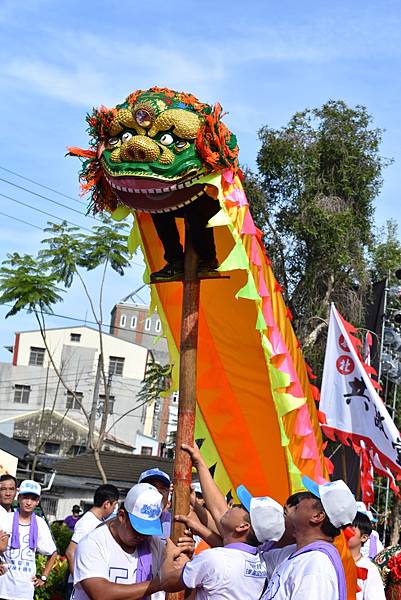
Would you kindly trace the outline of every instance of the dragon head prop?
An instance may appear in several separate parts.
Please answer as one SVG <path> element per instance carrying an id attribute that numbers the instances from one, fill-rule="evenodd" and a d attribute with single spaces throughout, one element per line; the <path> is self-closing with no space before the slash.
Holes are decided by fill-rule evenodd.
<path id="1" fill-rule="evenodd" d="M 136 210 L 151 212 L 167 212 L 181 207 L 191 202 L 203 194 L 205 187 L 200 180 L 205 174 L 226 169 L 238 170 L 238 147 L 236 138 L 222 122 L 222 107 L 218 104 L 211 106 L 201 102 L 193 95 L 164 88 L 154 87 L 146 91 L 138 90 L 129 95 L 124 102 L 112 109 L 100 107 L 87 116 L 91 149 L 69 148 L 69 154 L 85 158 L 80 176 L 82 193 L 91 193 L 93 211 L 114 210 L 120 203 Z"/>

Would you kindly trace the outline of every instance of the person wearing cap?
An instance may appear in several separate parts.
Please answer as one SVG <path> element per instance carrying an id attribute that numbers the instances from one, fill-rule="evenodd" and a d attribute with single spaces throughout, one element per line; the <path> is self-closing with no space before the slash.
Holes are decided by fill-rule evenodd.
<path id="1" fill-rule="evenodd" d="M 69 574 L 67 585 L 67 599 L 71 594 L 73 587 L 74 560 L 77 544 L 90 532 L 110 517 L 116 509 L 119 497 L 119 491 L 113 484 L 102 484 L 96 490 L 94 496 L 94 503 L 92 508 L 90 509 L 76 522 L 72 538 L 66 550 L 66 557 L 68 562 L 70 575 Z"/>
<path id="2" fill-rule="evenodd" d="M 370 534 L 368 540 L 362 545 L 361 549 L 361 553 L 363 557 L 367 557 L 372 561 L 378 553 L 382 551 L 384 547 L 382 543 L 376 530 L 374 530 L 372 525 Z M 368 517 L 371 524 L 375 523 L 377 521 L 372 514 L 371 510 L 368 510 L 365 503 L 361 501 L 357 501 L 357 511 L 364 514 Z"/>
<path id="3" fill-rule="evenodd" d="M 311 600 L 346 600 L 346 580 L 340 556 L 333 543 L 335 537 L 340 534 L 342 527 L 351 524 L 356 514 L 356 502 L 351 491 L 345 483 L 340 480 L 319 485 L 307 477 L 303 477 L 302 482 L 307 491 L 299 500 L 292 515 L 292 521 L 296 542 L 296 549 L 274 571 L 262 598 L 264 600 L 303 600 L 307 598 Z"/>
<path id="4" fill-rule="evenodd" d="M 383 583 L 378 568 L 368 557 L 364 557 L 361 552 L 363 545 L 367 542 L 372 531 L 372 526 L 369 517 L 364 513 L 358 511 L 352 525 L 355 535 L 348 540 L 349 549 L 357 567 L 367 570 L 365 579 L 358 579 L 358 585 L 360 590 L 356 595 L 356 600 L 385 600 L 385 595 Z"/>
<path id="5" fill-rule="evenodd" d="M 77 523 L 80 518 L 81 509 L 78 505 L 74 505 L 72 508 L 72 514 L 67 516 L 64 520 L 63 523 L 72 531 L 74 531 L 76 523 Z"/>
<path id="6" fill-rule="evenodd" d="M 182 448 L 190 453 L 195 467 L 197 468 L 203 493 L 208 507 L 215 508 L 214 497 L 218 504 L 218 510 L 222 512 L 217 523 L 223 546 L 206 549 L 189 561 L 171 541 L 167 541 L 166 556 L 162 569 L 162 583 L 165 591 L 178 591 L 184 589 L 196 589 L 195 598 L 205 600 L 215 598 L 237 600 L 258 599 L 262 592 L 266 577 L 266 568 L 258 549 L 259 545 L 267 540 L 276 541 L 284 534 L 284 519 L 283 508 L 271 498 L 266 497 L 253 499 L 243 486 L 236 491 L 242 503 L 249 499 L 249 509 L 241 505 L 235 505 L 228 509 L 225 500 L 215 484 L 196 446 L 192 448 L 183 444 Z M 179 515 L 177 520 L 188 523 L 185 517 Z"/>
<path id="7" fill-rule="evenodd" d="M 147 483 L 139 483 L 130 489 L 115 519 L 109 520 L 91 532 L 78 544 L 75 555 L 73 600 L 97 600 L 101 598 L 110 598 L 114 600 L 133 600 L 151 597 L 162 590 L 159 576 L 165 545 L 161 539 L 162 534 L 161 517 L 163 506 L 163 497 L 154 486 Z M 179 540 L 179 549 L 191 554 L 193 550 L 192 538 L 184 537 Z"/>
<path id="8" fill-rule="evenodd" d="M 7 548 L 4 554 L 7 566 L 5 573 L 0 578 L 0 598 L 10 600 L 32 600 L 35 588 L 45 585 L 57 555 L 56 548 L 49 528 L 43 518 L 35 515 L 34 511 L 39 503 L 41 492 L 40 484 L 32 480 L 24 480 L 20 486 L 18 498 L 19 508 L 13 513 L 7 513 L 7 533 L 10 535 Z M 48 556 L 42 575 L 37 578 L 35 559 L 36 553 Z"/>
<path id="9" fill-rule="evenodd" d="M 165 541 L 170 535 L 172 516 L 169 510 L 171 487 L 171 478 L 167 473 L 157 468 L 151 468 L 141 473 L 137 483 L 147 483 L 154 486 L 163 497 L 163 510 L 161 518 L 163 533 L 162 539 Z"/>

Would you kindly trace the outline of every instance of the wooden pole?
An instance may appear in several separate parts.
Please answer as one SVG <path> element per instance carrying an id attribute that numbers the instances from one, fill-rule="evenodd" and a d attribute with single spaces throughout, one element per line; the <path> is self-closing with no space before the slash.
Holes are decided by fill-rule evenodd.
<path id="1" fill-rule="evenodd" d="M 188 515 L 190 504 L 190 493 L 192 477 L 192 464 L 189 454 L 180 448 L 183 443 L 193 446 L 194 440 L 194 432 L 196 404 L 197 352 L 199 311 L 200 281 L 197 274 L 197 256 L 189 241 L 188 224 L 185 222 L 185 249 L 183 295 L 181 327 L 180 358 L 179 393 L 178 419 L 174 471 L 173 515 L 180 514 Z M 171 539 L 176 543 L 179 537 L 184 535 L 185 525 L 173 521 Z M 184 592 L 168 594 L 168 600 L 184 600 Z"/>

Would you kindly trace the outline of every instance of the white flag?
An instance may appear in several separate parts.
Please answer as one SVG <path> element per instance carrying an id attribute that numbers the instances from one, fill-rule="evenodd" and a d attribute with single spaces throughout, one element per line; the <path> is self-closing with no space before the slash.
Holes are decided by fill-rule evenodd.
<path id="1" fill-rule="evenodd" d="M 376 454 L 384 467 L 389 467 L 392 472 L 401 473 L 401 439 L 400 434 L 364 367 L 342 319 L 332 303 L 321 391 L 320 410 L 325 414 L 326 424 L 322 426 L 324 431 L 331 437 L 333 432 L 341 432 L 340 437 L 358 445 L 364 440 L 367 449 Z"/>

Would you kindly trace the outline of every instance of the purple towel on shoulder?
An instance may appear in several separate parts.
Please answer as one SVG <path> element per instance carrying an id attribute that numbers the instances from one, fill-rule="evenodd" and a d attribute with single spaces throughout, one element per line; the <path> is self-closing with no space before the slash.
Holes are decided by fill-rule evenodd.
<path id="1" fill-rule="evenodd" d="M 137 547 L 138 560 L 138 564 L 136 574 L 136 583 L 140 583 L 151 580 L 153 576 L 152 571 L 152 555 L 149 542 L 145 541 Z M 148 600 L 148 597 L 145 597 L 141 600 Z"/>
<path id="2" fill-rule="evenodd" d="M 332 563 L 336 573 L 338 584 L 339 600 L 347 600 L 346 582 L 344 570 L 340 556 L 337 550 L 333 544 L 323 541 L 317 541 L 305 546 L 292 554 L 289 558 L 290 559 L 307 552 L 314 551 L 319 551 L 327 555 Z"/>
<path id="3" fill-rule="evenodd" d="M 38 545 L 38 526 L 37 519 L 35 513 L 32 513 L 31 518 L 29 530 L 29 548 L 32 550 L 36 550 Z M 19 510 L 15 510 L 13 517 L 12 532 L 10 546 L 13 549 L 20 549 L 19 522 Z"/>

